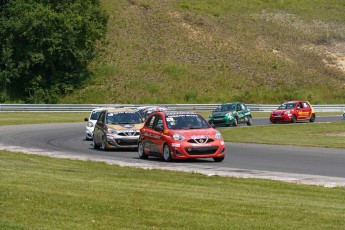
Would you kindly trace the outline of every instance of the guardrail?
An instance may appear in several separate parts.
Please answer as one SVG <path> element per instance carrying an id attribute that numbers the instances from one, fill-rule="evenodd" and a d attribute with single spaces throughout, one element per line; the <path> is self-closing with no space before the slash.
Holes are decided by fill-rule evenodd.
<path id="1" fill-rule="evenodd" d="M 156 106 L 169 107 L 173 111 L 213 111 L 219 104 L 157 104 L 153 105 L 147 104 L 0 104 L 0 112 L 90 112 L 92 109 L 100 107 L 116 107 L 135 108 L 143 106 Z M 345 104 L 335 104 L 333 105 L 313 105 L 314 110 L 317 112 L 341 112 L 345 111 Z M 270 112 L 278 107 L 279 105 L 252 104 L 251 104 L 247 104 L 249 109 L 254 112 Z"/>

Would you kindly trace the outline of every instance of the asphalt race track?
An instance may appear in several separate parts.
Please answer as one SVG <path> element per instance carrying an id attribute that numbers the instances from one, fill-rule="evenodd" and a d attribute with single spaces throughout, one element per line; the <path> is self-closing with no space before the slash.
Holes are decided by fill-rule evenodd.
<path id="1" fill-rule="evenodd" d="M 227 155 L 224 161 L 220 163 L 216 163 L 212 159 L 192 160 L 168 163 L 156 158 L 150 158 L 146 160 L 139 159 L 136 150 L 107 151 L 97 150 L 93 149 L 92 141 L 85 141 L 85 122 L 75 123 L 24 125 L 0 126 L 0 149 L 59 157 L 86 160 L 91 160 L 107 162 L 113 164 L 146 168 L 157 168 L 171 170 L 177 170 L 202 173 L 208 175 L 232 176 L 248 178 L 265 178 L 300 183 L 321 185 L 329 187 L 340 186 L 345 186 L 345 149 L 285 146 L 270 145 L 248 144 L 226 143 L 227 149 Z M 329 117 L 318 117 L 317 122 L 345 121 L 341 116 L 331 116 Z M 270 124 L 267 118 L 258 118 L 253 121 L 255 125 L 282 125 L 280 124 Z"/>

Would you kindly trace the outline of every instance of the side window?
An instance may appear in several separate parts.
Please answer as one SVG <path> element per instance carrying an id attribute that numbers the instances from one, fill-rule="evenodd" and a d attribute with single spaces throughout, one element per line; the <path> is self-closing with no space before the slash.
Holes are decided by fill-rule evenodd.
<path id="1" fill-rule="evenodd" d="M 241 104 L 241 106 L 242 110 L 246 110 L 248 108 L 243 104 Z"/>
<path id="2" fill-rule="evenodd" d="M 240 104 L 237 104 L 236 110 L 239 111 L 241 111 L 241 108 Z"/>
<path id="3" fill-rule="evenodd" d="M 153 127 L 155 120 L 156 116 L 152 116 L 149 120 L 148 119 L 145 125 L 147 127 L 153 129 Z"/>
<path id="4" fill-rule="evenodd" d="M 299 102 L 297 108 L 303 108 L 302 104 L 303 103 Z"/>
<path id="5" fill-rule="evenodd" d="M 303 107 L 305 108 L 309 108 L 310 107 L 308 103 L 307 102 L 303 102 Z"/>
<path id="6" fill-rule="evenodd" d="M 103 112 L 101 112 L 100 116 L 99 116 L 97 121 L 101 121 L 104 122 L 105 112 L 104 110 Z"/>
<path id="7" fill-rule="evenodd" d="M 156 117 L 156 121 L 153 128 L 156 129 L 154 128 L 161 126 L 159 127 L 163 127 L 163 121 L 161 116 L 157 115 Z"/>

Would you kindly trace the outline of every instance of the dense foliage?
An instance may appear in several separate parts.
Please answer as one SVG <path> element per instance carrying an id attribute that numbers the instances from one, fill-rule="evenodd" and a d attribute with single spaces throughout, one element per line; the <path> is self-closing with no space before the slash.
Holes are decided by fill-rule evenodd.
<path id="1" fill-rule="evenodd" d="M 106 31 L 107 15 L 99 6 L 99 0 L 61 0 L 57 1 L 49 0 L 0 0 L 0 7 L 0 88 L 0 102 L 14 100 L 32 103 L 56 103 L 59 96 L 75 89 L 87 76 L 87 64 L 93 58 L 96 42 L 104 37 Z"/>

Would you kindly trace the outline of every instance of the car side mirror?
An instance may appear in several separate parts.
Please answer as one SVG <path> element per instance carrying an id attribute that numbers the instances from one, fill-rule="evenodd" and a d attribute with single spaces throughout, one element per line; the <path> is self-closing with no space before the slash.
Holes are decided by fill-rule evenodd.
<path id="1" fill-rule="evenodd" d="M 215 124 L 211 124 L 212 129 L 213 128 L 216 128 L 216 125 Z"/>
<path id="2" fill-rule="evenodd" d="M 103 125 L 103 122 L 101 121 L 97 121 L 97 124 L 101 126 Z"/>
<path id="3" fill-rule="evenodd" d="M 90 120 L 88 118 L 84 118 L 84 122 L 85 120 L 86 122 Z"/>

